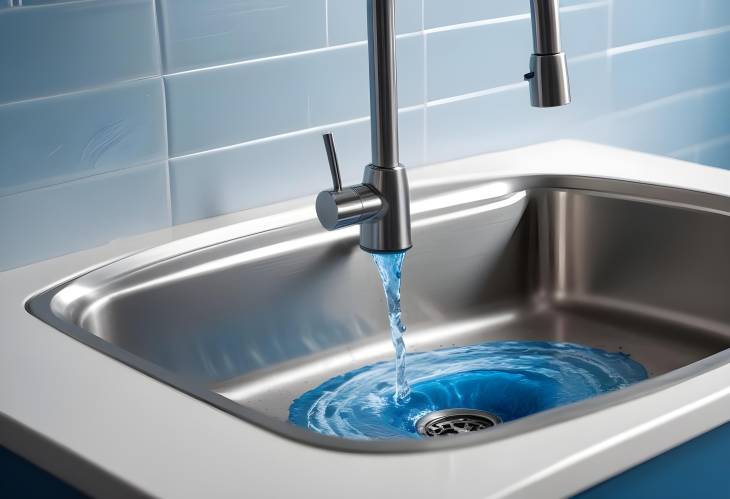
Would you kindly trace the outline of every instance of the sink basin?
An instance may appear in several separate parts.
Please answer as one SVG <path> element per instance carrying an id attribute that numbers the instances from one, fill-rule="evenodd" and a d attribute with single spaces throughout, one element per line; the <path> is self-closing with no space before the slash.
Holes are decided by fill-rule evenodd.
<path id="1" fill-rule="evenodd" d="M 425 182 L 412 188 L 413 248 L 405 258 L 402 294 L 408 352 L 499 340 L 536 340 L 573 342 L 610 351 L 623 351 L 645 366 L 651 378 L 626 389 L 569 406 L 547 411 L 473 435 L 431 440 L 355 441 L 319 435 L 286 423 L 290 401 L 335 375 L 393 356 L 380 281 L 370 257 L 358 248 L 357 227 L 327 234 L 310 214 L 266 230 L 253 230 L 229 240 L 182 240 L 129 256 L 33 296 L 26 305 L 31 313 L 62 332 L 153 377 L 240 418 L 288 438 L 333 449 L 364 452 L 410 452 L 473 444 L 507 437 L 584 415 L 692 378 L 730 359 L 730 286 L 730 198 L 661 186 L 589 177 L 533 175 L 486 181 Z"/>

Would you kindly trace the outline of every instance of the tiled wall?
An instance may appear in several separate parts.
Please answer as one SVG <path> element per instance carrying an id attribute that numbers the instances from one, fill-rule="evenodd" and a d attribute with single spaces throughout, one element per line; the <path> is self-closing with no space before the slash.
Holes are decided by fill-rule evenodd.
<path id="1" fill-rule="evenodd" d="M 346 181 L 356 181 L 369 158 L 367 57 L 364 0 L 0 0 L 0 271 L 132 234 L 313 193 L 330 184 L 319 134 L 326 129 L 335 133 Z M 563 137 L 591 140 L 730 168 L 730 0 L 562 0 L 563 40 L 570 64 L 574 104 L 546 111 L 530 108 L 523 76 L 531 49 L 528 0 L 397 0 L 397 15 L 402 162 L 413 166 Z"/>

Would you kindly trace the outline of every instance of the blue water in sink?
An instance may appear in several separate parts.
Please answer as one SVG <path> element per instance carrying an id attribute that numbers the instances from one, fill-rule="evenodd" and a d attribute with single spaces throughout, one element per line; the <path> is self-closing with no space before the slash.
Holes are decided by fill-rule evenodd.
<path id="1" fill-rule="evenodd" d="M 574 344 L 538 342 L 494 342 L 407 355 L 402 336 L 406 329 L 401 319 L 400 296 L 401 269 L 405 253 L 373 254 L 384 287 L 393 344 L 396 353 L 395 362 L 381 362 L 335 377 L 293 401 L 289 410 L 289 419 L 292 423 L 323 434 L 354 439 L 420 438 L 416 428 L 417 421 L 423 416 L 434 411 L 457 408 L 482 410 L 497 415 L 505 422 L 624 387 L 647 378 L 644 367 L 623 353 L 611 353 Z"/>
<path id="2" fill-rule="evenodd" d="M 612 353 L 575 344 L 553 342 L 503 341 L 411 354 L 407 354 L 410 395 L 406 401 L 396 402 L 394 381 L 396 374 L 393 362 L 379 362 L 333 378 L 295 400 L 288 409 L 290 423 L 324 434 L 354 439 L 421 438 L 416 431 L 416 422 L 425 414 L 442 409 L 463 408 L 483 410 L 496 415 L 506 422 L 545 410 L 625 387 L 648 377 L 645 368 L 623 353 Z"/>

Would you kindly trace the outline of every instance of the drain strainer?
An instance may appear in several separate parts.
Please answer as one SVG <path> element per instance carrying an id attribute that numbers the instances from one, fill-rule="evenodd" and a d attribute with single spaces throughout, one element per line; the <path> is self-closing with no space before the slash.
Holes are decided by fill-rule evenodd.
<path id="1" fill-rule="evenodd" d="M 501 419 L 497 416 L 484 411 L 469 409 L 457 408 L 437 411 L 425 415 L 417 421 L 417 430 L 419 434 L 430 437 L 440 437 L 440 436 L 474 432 L 490 428 L 501 423 Z"/>

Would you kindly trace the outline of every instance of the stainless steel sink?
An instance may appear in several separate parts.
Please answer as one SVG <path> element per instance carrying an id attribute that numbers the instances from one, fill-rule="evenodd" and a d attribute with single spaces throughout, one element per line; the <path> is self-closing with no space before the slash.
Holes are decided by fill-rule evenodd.
<path id="1" fill-rule="evenodd" d="M 322 436 L 287 424 L 287 410 L 292 399 L 337 374 L 392 356 L 382 289 L 371 258 L 358 248 L 357 228 L 326 234 L 314 218 L 202 246 L 191 238 L 132 255 L 36 295 L 26 304 L 29 311 L 55 328 L 104 353 L 238 417 L 289 438 L 316 445 L 348 451 L 405 452 L 483 443 L 564 421 L 672 385 L 730 361 L 730 311 L 730 199 L 691 191 L 589 177 L 525 176 L 481 183 L 449 182 L 413 187 L 413 248 L 406 257 L 403 279 L 403 308 L 408 327 L 407 340 L 409 352 L 494 340 L 519 339 L 568 341 L 629 354 L 645 366 L 652 378 L 626 389 L 574 405 L 541 413 L 475 435 L 427 441 L 362 442 Z"/>

